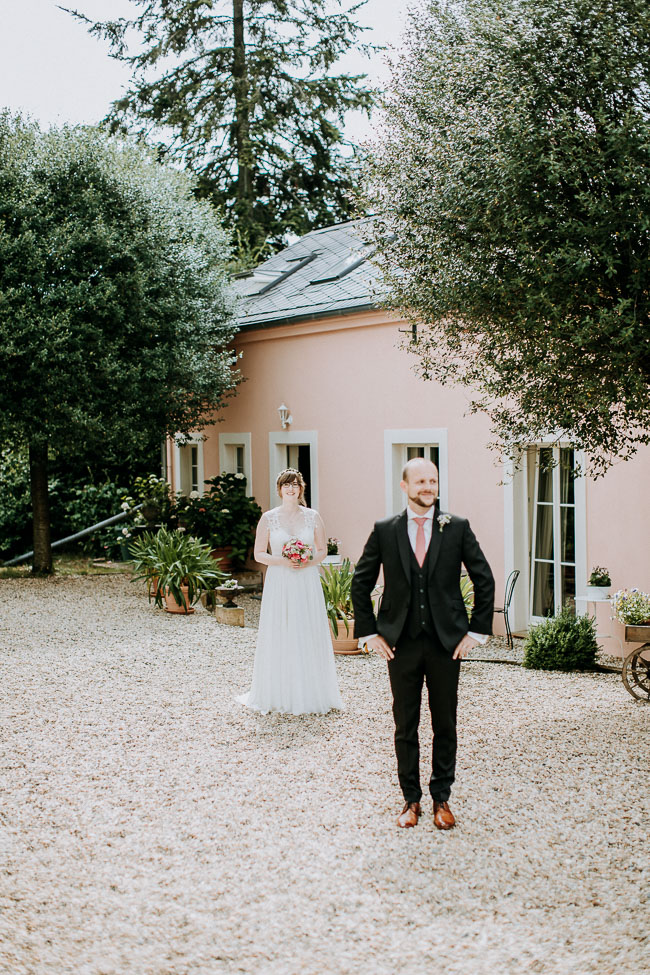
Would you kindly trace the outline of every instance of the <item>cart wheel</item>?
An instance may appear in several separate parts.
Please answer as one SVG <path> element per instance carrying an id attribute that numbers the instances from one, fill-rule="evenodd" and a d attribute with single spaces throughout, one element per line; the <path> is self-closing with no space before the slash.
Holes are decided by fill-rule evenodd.
<path id="1" fill-rule="evenodd" d="M 650 660 L 642 657 L 643 652 L 650 651 L 650 644 L 646 644 L 631 652 L 624 661 L 622 672 L 622 679 L 626 688 L 635 699 L 646 702 L 650 702 Z"/>

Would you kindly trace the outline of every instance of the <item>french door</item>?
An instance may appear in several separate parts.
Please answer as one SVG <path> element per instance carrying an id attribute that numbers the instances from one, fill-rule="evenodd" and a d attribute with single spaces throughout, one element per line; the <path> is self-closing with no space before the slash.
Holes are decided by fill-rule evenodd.
<path id="1" fill-rule="evenodd" d="M 529 484 L 530 564 L 530 607 L 533 620 L 555 615 L 566 607 L 575 613 L 576 581 L 576 539 L 575 456 L 572 448 L 536 447 L 529 450 L 528 459 Z"/>

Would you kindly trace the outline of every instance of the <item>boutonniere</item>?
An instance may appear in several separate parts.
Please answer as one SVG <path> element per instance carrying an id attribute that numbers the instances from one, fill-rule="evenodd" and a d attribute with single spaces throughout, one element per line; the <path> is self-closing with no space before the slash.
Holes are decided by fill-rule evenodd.
<path id="1" fill-rule="evenodd" d="M 439 531 L 442 532 L 445 526 L 451 522 L 451 515 L 448 513 L 442 513 L 438 515 L 437 520 L 439 527 Z"/>

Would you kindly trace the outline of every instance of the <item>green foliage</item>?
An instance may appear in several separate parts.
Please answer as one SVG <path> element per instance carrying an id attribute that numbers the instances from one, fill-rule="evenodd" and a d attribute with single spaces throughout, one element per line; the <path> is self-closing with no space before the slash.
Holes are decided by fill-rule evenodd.
<path id="1" fill-rule="evenodd" d="M 346 631 L 349 635 L 349 620 L 353 618 L 353 607 L 351 597 L 351 586 L 354 573 L 354 568 L 349 559 L 345 558 L 340 565 L 332 564 L 327 564 L 322 567 L 321 583 L 326 605 L 326 610 L 335 635 L 337 631 L 337 621 L 341 620 L 345 622 Z"/>
<path id="2" fill-rule="evenodd" d="M 29 547 L 31 524 L 31 511 L 29 465 L 26 453 L 4 448 L 0 451 L 0 558 L 6 559 L 13 555 L 17 555 Z"/>
<path id="3" fill-rule="evenodd" d="M 361 3 L 344 10 L 320 0 L 217 0 L 208 4 L 203 0 L 156 1 L 139 4 L 143 9 L 133 18 L 96 23 L 76 12 L 94 35 L 110 43 L 112 56 L 128 63 L 132 71 L 131 89 L 114 104 L 108 119 L 113 131 L 132 129 L 157 142 L 159 152 L 187 166 L 197 176 L 200 195 L 211 200 L 233 228 L 237 251 L 245 264 L 258 264 L 269 242 L 278 247 L 289 233 L 301 235 L 311 229 L 349 218 L 351 210 L 350 192 L 356 179 L 356 157 L 344 143 L 341 127 L 347 111 L 371 111 L 373 96 L 361 75 L 335 74 L 333 68 L 339 57 L 352 50 L 365 50 L 356 40 L 362 29 L 354 18 Z"/>
<path id="4" fill-rule="evenodd" d="M 589 586 L 602 587 L 607 587 L 611 585 L 611 576 L 607 568 L 596 566 L 592 570 L 587 583 Z"/>
<path id="5" fill-rule="evenodd" d="M 488 412 L 501 445 L 513 450 L 552 432 L 591 452 L 593 473 L 603 472 L 615 456 L 628 457 L 650 440 L 650 8 L 645 0 L 465 0 L 430 0 L 413 13 L 406 52 L 397 65 L 382 140 L 369 173 L 369 201 L 379 215 L 374 233 L 390 286 L 389 305 L 403 309 L 418 331 L 413 347 L 421 376 L 443 382 L 460 381 L 473 389 L 473 407 Z"/>
<path id="6" fill-rule="evenodd" d="M 142 513 L 140 517 L 147 522 L 166 521 L 170 518 L 173 506 L 170 484 L 162 477 L 158 477 L 154 474 L 140 476 L 135 478 L 130 494 L 124 501 L 132 505 L 142 505 Z"/>
<path id="7" fill-rule="evenodd" d="M 179 522 L 186 525 L 189 530 L 211 544 L 212 548 L 232 547 L 232 559 L 235 564 L 244 564 L 254 543 L 256 527 L 262 512 L 256 500 L 246 494 L 246 477 L 242 474 L 224 473 L 204 482 L 210 486 L 210 491 L 198 498 L 177 498 L 177 509 Z"/>
<path id="8" fill-rule="evenodd" d="M 467 614 L 469 619 L 471 619 L 474 605 L 474 589 L 472 581 L 466 573 L 462 573 L 460 581 L 460 587 L 461 593 Z"/>
<path id="9" fill-rule="evenodd" d="M 41 439 L 57 449 L 74 451 L 79 440 L 120 446 L 123 452 L 136 452 L 142 428 L 153 427 L 161 438 L 166 433 L 187 433 L 204 424 L 234 384 L 233 356 L 224 348 L 235 332 L 234 303 L 224 272 L 228 253 L 223 233 L 210 207 L 193 199 L 191 183 L 181 174 L 158 165 L 141 150 L 88 129 L 64 129 L 47 132 L 0 115 L 0 200 L 4 219 L 0 227 L 0 335 L 6 362 L 0 394 L 0 432 L 14 442 L 29 442 L 37 429 Z"/>
<path id="10" fill-rule="evenodd" d="M 125 489 L 109 481 L 98 485 L 90 484 L 82 488 L 74 488 L 65 505 L 66 534 L 72 534 L 90 527 L 112 516 L 120 513 L 120 504 Z M 113 555 L 115 548 L 115 528 L 110 527 L 100 530 L 82 540 L 78 543 L 80 550 L 87 554 Z"/>
<path id="11" fill-rule="evenodd" d="M 3 382 L 0 386 L 0 437 L 17 446 L 28 444 L 41 465 L 46 446 L 57 457 L 75 457 L 79 452 L 135 458 L 153 433 L 159 442 L 166 434 L 186 434 L 202 427 L 223 403 L 237 382 L 234 354 L 227 347 L 236 330 L 234 298 L 226 277 L 228 249 L 218 220 L 209 204 L 195 200 L 189 178 L 154 161 L 143 149 L 90 129 L 68 128 L 41 133 L 37 126 L 3 114 L 0 120 L 0 343 L 3 349 Z"/>
<path id="12" fill-rule="evenodd" d="M 150 598 L 153 593 L 156 605 L 162 606 L 164 592 L 169 591 L 179 605 L 188 608 L 198 601 L 202 592 L 213 588 L 218 581 L 227 578 L 227 574 L 219 571 L 217 564 L 210 554 L 210 547 L 202 544 L 199 540 L 181 530 L 170 531 L 163 527 L 155 533 L 145 532 L 129 546 L 134 572 L 134 581 L 146 581 Z M 185 585 L 188 589 L 187 603 L 181 589 Z M 153 587 L 154 577 L 158 583 Z"/>
<path id="13" fill-rule="evenodd" d="M 124 489 L 110 480 L 97 483 L 85 481 L 80 484 L 76 479 L 80 474 L 73 472 L 72 476 L 57 475 L 50 480 L 49 491 L 53 537 L 57 539 L 74 533 L 119 513 Z M 4 448 L 0 454 L 0 559 L 8 559 L 30 549 L 32 516 L 31 509 L 29 465 L 26 451 Z M 115 528 L 107 528 L 79 542 L 77 546 L 83 553 L 95 555 L 113 555 L 116 549 Z"/>
<path id="14" fill-rule="evenodd" d="M 595 621 L 593 617 L 585 616 L 575 616 L 566 608 L 562 613 L 531 628 L 524 644 L 523 666 L 532 669 L 555 670 L 567 671 L 592 669 L 594 665 L 598 649 L 595 633 Z"/>

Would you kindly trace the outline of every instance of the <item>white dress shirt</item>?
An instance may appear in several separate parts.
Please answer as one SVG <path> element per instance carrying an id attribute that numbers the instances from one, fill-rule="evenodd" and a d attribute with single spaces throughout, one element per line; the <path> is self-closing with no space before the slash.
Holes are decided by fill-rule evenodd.
<path id="1" fill-rule="evenodd" d="M 432 535 L 435 507 L 432 506 L 428 511 L 421 515 L 418 515 L 407 505 L 407 528 L 409 540 L 412 549 L 415 555 L 416 547 L 416 540 L 417 532 L 419 527 L 415 519 L 423 516 L 426 520 L 423 526 L 425 538 L 425 549 L 428 550 Z M 468 635 L 482 645 L 486 643 L 489 637 L 485 634 L 480 634 L 469 631 Z M 359 639 L 359 646 L 363 647 L 368 640 L 378 634 L 372 634 Z"/>

